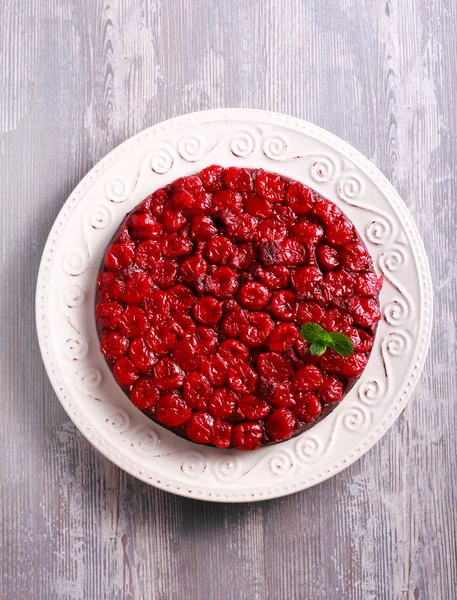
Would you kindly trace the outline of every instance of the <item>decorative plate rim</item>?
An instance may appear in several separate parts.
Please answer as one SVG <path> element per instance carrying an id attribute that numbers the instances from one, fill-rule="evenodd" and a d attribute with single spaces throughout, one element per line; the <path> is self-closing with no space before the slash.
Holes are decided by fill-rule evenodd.
<path id="1" fill-rule="evenodd" d="M 305 489 L 323 481 L 336 474 L 357 460 L 383 436 L 399 415 L 412 395 L 424 365 L 430 341 L 432 327 L 433 299 L 431 275 L 423 243 L 413 219 L 397 192 L 377 168 L 367 159 L 350 145 L 324 129 L 302 120 L 277 113 L 253 109 L 232 108 L 203 111 L 180 116 L 167 120 L 142 131 L 125 141 L 100 160 L 79 183 L 61 209 L 46 241 L 38 273 L 36 293 L 36 321 L 39 344 L 45 367 L 56 394 L 67 413 L 84 436 L 107 458 L 132 475 L 156 487 L 182 496 L 217 502 L 251 502 L 284 496 Z M 422 318 L 420 322 L 411 362 L 403 385 L 394 396 L 388 413 L 381 422 L 372 427 L 353 451 L 335 461 L 329 469 L 309 477 L 303 473 L 291 482 L 263 485 L 245 492 L 217 491 L 189 481 L 179 485 L 161 476 L 160 480 L 147 477 L 120 451 L 114 449 L 110 443 L 87 428 L 87 422 L 73 411 L 71 393 L 67 398 L 64 379 L 54 361 L 54 350 L 48 338 L 49 327 L 47 310 L 48 304 L 47 283 L 51 276 L 54 251 L 73 212 L 92 183 L 119 159 L 149 137 L 184 127 L 224 121 L 243 121 L 266 122 L 300 132 L 329 145 L 344 157 L 348 157 L 379 189 L 402 220 L 406 235 L 413 250 L 413 254 L 420 277 L 420 307 Z"/>

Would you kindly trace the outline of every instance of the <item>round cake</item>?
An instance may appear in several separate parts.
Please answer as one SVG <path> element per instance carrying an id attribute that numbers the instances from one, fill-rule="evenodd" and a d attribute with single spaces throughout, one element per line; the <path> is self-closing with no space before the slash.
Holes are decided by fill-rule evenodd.
<path id="1" fill-rule="evenodd" d="M 106 251 L 98 282 L 96 318 L 101 350 L 116 379 L 135 406 L 160 425 L 196 443 L 247 450 L 289 439 L 309 428 L 330 413 L 359 378 L 367 364 L 380 316 L 378 297 L 383 281 L 374 271 L 372 260 L 353 224 L 336 205 L 302 183 L 262 170 L 212 165 L 197 174 L 179 179 L 150 195 L 125 218 Z"/>

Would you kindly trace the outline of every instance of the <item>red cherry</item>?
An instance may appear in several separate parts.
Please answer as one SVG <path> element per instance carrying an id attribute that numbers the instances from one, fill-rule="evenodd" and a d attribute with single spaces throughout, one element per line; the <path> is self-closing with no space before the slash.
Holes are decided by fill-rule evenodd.
<path id="1" fill-rule="evenodd" d="M 189 439 L 197 443 L 204 444 L 210 444 L 213 438 L 214 420 L 210 415 L 205 412 L 197 412 L 192 414 L 186 424 L 185 428 L 185 432 Z"/>
<path id="2" fill-rule="evenodd" d="M 170 393 L 161 397 L 156 406 L 156 417 L 159 422 L 169 427 L 178 427 L 184 425 L 189 419 L 191 415 L 191 411 L 181 396 L 176 393 Z"/>
<path id="3" fill-rule="evenodd" d="M 175 362 L 168 358 L 163 358 L 155 365 L 153 379 L 156 386 L 161 390 L 166 390 L 177 389 L 183 385 L 184 377 L 182 370 Z"/>
<path id="4" fill-rule="evenodd" d="M 232 425 L 221 419 L 215 419 L 214 422 L 213 433 L 213 437 L 212 441 L 214 446 L 222 448 L 229 448 L 231 441 L 232 429 Z"/>
<path id="5" fill-rule="evenodd" d="M 372 261 L 364 244 L 360 242 L 355 242 L 357 243 L 348 244 L 342 248 L 340 255 L 341 264 L 351 270 L 357 272 L 366 270 L 372 267 Z"/>
<path id="6" fill-rule="evenodd" d="M 176 262 L 171 260 L 162 260 L 155 264 L 154 268 L 151 273 L 154 283 L 159 287 L 165 289 L 171 286 L 176 283 L 177 279 L 178 266 Z"/>
<path id="7" fill-rule="evenodd" d="M 229 237 L 240 242 L 248 242 L 253 240 L 258 226 L 258 220 L 247 213 L 243 213 L 235 216 L 227 223 L 226 232 Z"/>
<path id="8" fill-rule="evenodd" d="M 129 358 L 141 374 L 147 374 L 156 363 L 158 359 L 156 355 L 152 352 L 150 348 L 146 343 L 143 337 L 138 337 L 131 341 L 128 353 Z"/>
<path id="9" fill-rule="evenodd" d="M 160 223 L 151 215 L 142 213 L 133 213 L 129 219 L 129 232 L 132 238 L 136 240 L 156 240 L 159 238 L 162 227 Z"/>
<path id="10" fill-rule="evenodd" d="M 343 360 L 343 364 L 341 368 L 341 376 L 348 378 L 351 378 L 360 376 L 364 370 L 367 364 L 368 360 L 366 354 L 361 353 L 357 353 Z"/>
<path id="11" fill-rule="evenodd" d="M 342 397 L 343 393 L 343 386 L 341 382 L 337 377 L 333 376 L 327 376 L 317 391 L 318 395 L 324 403 L 331 403 L 340 401 Z"/>
<path id="12" fill-rule="evenodd" d="M 218 344 L 218 335 L 214 328 L 208 327 L 197 327 L 194 335 L 197 342 L 197 352 L 202 355 L 206 356 L 214 352 Z"/>
<path id="13" fill-rule="evenodd" d="M 254 450 L 260 446 L 263 434 L 263 427 L 257 422 L 242 422 L 235 426 L 232 431 L 232 445 L 236 448 L 240 450 L 250 451 Z"/>
<path id="14" fill-rule="evenodd" d="M 206 246 L 205 255 L 209 261 L 209 262 L 219 264 L 224 264 L 228 261 L 234 250 L 234 246 L 230 240 L 224 236 L 220 235 L 221 236 L 216 236 L 209 240 Z"/>
<path id="15" fill-rule="evenodd" d="M 232 339 L 228 339 L 221 342 L 218 349 L 217 354 L 219 355 L 226 365 L 230 365 L 233 366 L 243 362 L 247 361 L 250 353 L 248 348 L 244 344 L 237 340 Z"/>
<path id="16" fill-rule="evenodd" d="M 212 388 L 207 378 L 200 373 L 194 372 L 189 372 L 184 378 L 183 396 L 187 403 L 192 409 L 199 410 L 206 410 L 208 402 L 212 392 Z"/>
<path id="17" fill-rule="evenodd" d="M 325 231 L 325 236 L 328 242 L 333 246 L 340 247 L 345 245 L 352 241 L 354 237 L 355 231 L 353 226 L 348 219 L 343 216 L 336 221 L 327 227 Z"/>
<path id="18" fill-rule="evenodd" d="M 151 240 L 149 241 L 141 242 L 138 246 L 135 253 L 135 263 L 142 269 L 149 271 L 153 270 L 158 261 L 161 259 L 162 255 L 160 244 L 160 242 Z"/>
<path id="19" fill-rule="evenodd" d="M 164 209 L 164 210 L 161 216 L 161 221 L 163 226 L 163 230 L 168 233 L 175 233 L 180 231 L 185 224 L 186 220 L 182 213 L 178 211 L 174 211 L 170 209 Z"/>
<path id="20" fill-rule="evenodd" d="M 253 193 L 248 193 L 244 200 L 244 210 L 251 215 L 259 219 L 263 220 L 268 218 L 273 215 L 273 210 L 270 202 L 265 199 L 260 197 Z"/>
<path id="21" fill-rule="evenodd" d="M 146 342 L 153 352 L 159 356 L 165 356 L 170 350 L 176 342 L 176 335 L 170 331 L 168 326 L 164 323 L 156 323 L 149 328 L 145 333 L 145 340 Z"/>
<path id="22" fill-rule="evenodd" d="M 255 421 L 263 419 L 268 415 L 270 411 L 270 407 L 269 403 L 265 401 L 260 399 L 256 396 L 251 394 L 246 394 L 241 397 L 239 404 L 239 409 L 241 414 L 243 418 L 251 421 Z"/>
<path id="23" fill-rule="evenodd" d="M 195 175 L 191 176 L 186 176 L 178 179 L 173 182 L 171 186 L 173 191 L 186 191 L 191 193 L 203 191 L 203 186 L 202 181 L 199 176 Z"/>
<path id="24" fill-rule="evenodd" d="M 203 277 L 206 273 L 208 265 L 204 259 L 198 256 L 193 256 L 182 261 L 180 268 L 180 275 L 183 280 L 187 283 L 191 284 L 196 282 Z"/>
<path id="25" fill-rule="evenodd" d="M 287 290 L 272 293 L 273 295 L 269 307 L 270 312 L 277 318 L 283 321 L 291 321 L 295 319 L 297 310 L 297 303 L 295 294 Z"/>
<path id="26" fill-rule="evenodd" d="M 261 242 L 278 242 L 284 240 L 287 236 L 287 228 L 275 218 L 272 218 L 260 223 L 256 236 L 256 240 L 260 243 Z"/>
<path id="27" fill-rule="evenodd" d="M 199 370 L 203 375 L 207 377 L 211 384 L 215 386 L 222 386 L 226 382 L 227 372 L 227 367 L 219 356 L 215 355 L 210 355 L 210 356 L 202 358 Z"/>
<path id="28" fill-rule="evenodd" d="M 361 274 L 354 275 L 355 285 L 355 290 L 358 295 L 365 296 L 372 296 L 377 297 L 381 290 L 384 278 L 382 275 L 379 279 L 375 273 L 365 273 Z"/>
<path id="29" fill-rule="evenodd" d="M 99 274 L 97 279 L 98 289 L 98 294 L 101 300 L 118 300 L 122 295 L 125 289 L 125 285 L 123 281 L 117 277 L 115 273 L 106 271 Z"/>
<path id="30" fill-rule="evenodd" d="M 117 302 L 108 300 L 104 302 L 98 302 L 96 305 L 96 317 L 97 323 L 107 330 L 115 330 L 117 327 L 119 317 L 122 312 L 122 306 Z"/>
<path id="31" fill-rule="evenodd" d="M 255 179 L 255 190 L 258 195 L 272 202 L 277 202 L 282 200 L 284 195 L 284 181 L 279 175 L 271 173 L 262 173 Z"/>
<path id="32" fill-rule="evenodd" d="M 229 418 L 234 414 L 237 404 L 238 397 L 234 392 L 225 387 L 214 390 L 209 400 L 208 408 L 209 412 L 213 417 L 222 418 Z"/>
<path id="33" fill-rule="evenodd" d="M 323 199 L 315 204 L 310 212 L 310 216 L 317 218 L 320 223 L 325 226 L 328 226 L 335 222 L 342 214 L 341 210 L 334 204 L 327 200 Z"/>
<path id="34" fill-rule="evenodd" d="M 352 299 L 351 314 L 354 320 L 354 323 L 363 327 L 372 328 L 381 318 L 381 314 L 378 303 L 373 298 L 361 297 L 355 297 Z"/>
<path id="35" fill-rule="evenodd" d="M 294 183 L 288 188 L 286 196 L 286 201 L 289 206 L 297 215 L 302 216 L 308 213 L 311 209 L 316 200 L 314 192 L 309 188 L 298 182 Z"/>
<path id="36" fill-rule="evenodd" d="M 256 251 L 251 243 L 244 243 L 236 246 L 230 258 L 228 263 L 231 267 L 242 270 L 246 270 L 250 269 L 253 265 L 256 259 Z"/>
<path id="37" fill-rule="evenodd" d="M 131 274 L 127 279 L 125 283 L 125 289 L 121 297 L 122 302 L 129 305 L 142 303 L 146 296 L 151 290 L 153 286 L 153 282 L 151 276 L 146 273 L 138 271 Z"/>
<path id="38" fill-rule="evenodd" d="M 171 353 L 171 357 L 179 366 L 182 370 L 188 372 L 195 371 L 200 367 L 201 357 L 198 352 L 198 344 L 195 338 L 183 338 L 178 340 L 174 346 Z"/>
<path id="39" fill-rule="evenodd" d="M 344 311 L 336 308 L 334 308 L 327 311 L 322 321 L 323 328 L 329 331 L 343 332 L 352 326 L 352 320 L 351 315 Z"/>
<path id="40" fill-rule="evenodd" d="M 247 192 L 251 190 L 253 185 L 250 172 L 244 168 L 230 167 L 224 173 L 223 179 L 227 187 L 231 190 L 239 192 Z"/>
<path id="41" fill-rule="evenodd" d="M 293 388 L 291 382 L 287 381 L 279 384 L 274 391 L 273 395 L 270 399 L 271 405 L 275 408 L 289 408 L 294 406 L 296 402 L 295 398 L 296 392 Z"/>
<path id="42" fill-rule="evenodd" d="M 248 313 L 238 307 L 238 310 L 233 310 L 226 312 L 223 320 L 221 324 L 221 330 L 223 334 L 227 337 L 238 337 L 243 327 L 248 325 Z"/>
<path id="43" fill-rule="evenodd" d="M 197 216 L 192 220 L 191 231 L 191 238 L 194 240 L 209 240 L 213 237 L 217 235 L 218 231 L 211 217 L 207 216 Z"/>
<path id="44" fill-rule="evenodd" d="M 206 190 L 213 192 L 218 190 L 222 188 L 223 182 L 223 178 L 224 168 L 216 165 L 212 165 L 204 169 L 200 173 L 200 178 Z"/>
<path id="45" fill-rule="evenodd" d="M 181 233 L 180 234 L 174 233 L 169 234 L 163 233 L 161 240 L 161 245 L 163 254 L 166 258 L 171 259 L 183 256 L 188 255 L 192 252 L 193 248 L 191 241 L 186 236 Z"/>
<path id="46" fill-rule="evenodd" d="M 352 275 L 343 269 L 338 269 L 340 270 L 328 272 L 325 276 L 324 281 L 327 288 L 333 297 L 348 297 L 352 295 L 354 290 L 354 279 Z"/>
<path id="47" fill-rule="evenodd" d="M 318 268 L 312 267 L 303 267 L 297 270 L 292 275 L 292 283 L 300 299 L 312 297 L 312 295 L 316 285 L 323 281 L 322 275 Z"/>
<path id="48" fill-rule="evenodd" d="M 292 375 L 294 370 L 292 364 L 283 356 L 274 352 L 270 352 L 268 353 L 260 354 L 257 361 L 258 372 L 265 377 L 279 381 L 283 381 Z"/>
<path id="49" fill-rule="evenodd" d="M 373 347 L 374 341 L 374 337 L 364 330 L 355 327 L 358 337 L 358 341 L 354 345 L 356 352 L 362 353 L 366 353 L 371 351 Z"/>
<path id="50" fill-rule="evenodd" d="M 174 310 L 184 310 L 189 309 L 192 307 L 196 300 L 195 296 L 191 292 L 188 287 L 181 284 L 178 284 L 168 289 L 167 294 L 168 301 L 171 309 Z"/>
<path id="51" fill-rule="evenodd" d="M 127 338 L 119 333 L 114 332 L 111 332 L 104 334 L 100 341 L 100 349 L 105 358 L 109 360 L 115 360 L 121 357 L 127 353 L 129 342 Z"/>
<path id="52" fill-rule="evenodd" d="M 115 243 L 110 246 L 105 253 L 104 259 L 104 263 L 107 268 L 113 271 L 119 271 L 127 267 L 132 263 L 135 252 L 135 246 L 131 243 Z"/>
<path id="53" fill-rule="evenodd" d="M 138 306 L 127 306 L 119 317 L 118 325 L 119 331 L 127 337 L 131 338 L 140 336 L 146 329 L 148 325 L 148 322 L 144 312 Z"/>
<path id="54" fill-rule="evenodd" d="M 316 249 L 316 259 L 319 266 L 323 271 L 328 271 L 337 267 L 340 263 L 338 251 L 330 245 L 324 244 L 320 244 Z"/>
<path id="55" fill-rule="evenodd" d="M 297 402 L 292 411 L 297 420 L 306 423 L 313 423 L 322 412 L 322 406 L 318 397 L 313 393 L 306 393 L 304 394 L 299 394 L 297 398 Z"/>
<path id="56" fill-rule="evenodd" d="M 182 191 L 177 191 L 170 196 L 169 201 L 170 207 L 175 210 L 182 211 L 187 210 L 191 208 L 194 202 L 194 197 L 190 192 L 185 190 L 180 190 Z"/>
<path id="57" fill-rule="evenodd" d="M 297 216 L 294 212 L 289 206 L 281 204 L 275 204 L 273 207 L 274 211 L 275 219 L 282 225 L 287 229 L 290 229 L 293 225 L 297 223 Z"/>
<path id="58" fill-rule="evenodd" d="M 266 418 L 265 425 L 266 431 L 269 437 L 276 442 L 285 440 L 291 438 L 295 425 L 295 418 L 291 411 L 285 408 L 273 410 L 271 414 Z"/>
<path id="59" fill-rule="evenodd" d="M 239 286 L 237 274 L 234 270 L 228 267 L 218 267 L 213 273 L 211 278 L 210 289 L 216 297 L 221 299 L 233 297 L 237 291 Z"/>
<path id="60" fill-rule="evenodd" d="M 211 194 L 204 192 L 193 192 L 193 198 L 194 200 L 191 206 L 183 210 L 184 215 L 188 218 L 194 217 L 205 214 L 211 210 L 212 204 L 212 198 Z"/>
<path id="61" fill-rule="evenodd" d="M 146 199 L 146 201 L 149 205 L 149 209 L 153 215 L 158 219 L 162 213 L 164 207 L 164 203 L 167 201 L 168 195 L 165 190 L 162 189 L 155 192 Z"/>
<path id="62" fill-rule="evenodd" d="M 141 410 L 147 410 L 153 408 L 160 398 L 159 393 L 152 379 L 147 377 L 138 380 L 134 385 L 132 389 L 131 396 L 132 403 Z"/>
<path id="63" fill-rule="evenodd" d="M 113 367 L 113 373 L 117 382 L 122 386 L 127 387 L 131 386 L 139 377 L 138 371 L 130 359 L 125 356 L 123 356 L 116 361 Z"/>
<path id="64" fill-rule="evenodd" d="M 263 269 L 260 266 L 256 271 L 256 278 L 262 283 L 270 290 L 279 290 L 287 287 L 289 280 L 289 269 L 284 266 L 274 266 L 274 267 Z"/>
<path id="65" fill-rule="evenodd" d="M 321 239 L 323 235 L 323 231 L 321 227 L 314 223 L 310 222 L 305 219 L 303 219 L 293 226 L 290 232 L 291 236 L 301 243 L 312 244 L 316 244 Z"/>
<path id="66" fill-rule="evenodd" d="M 238 214 L 242 211 L 243 205 L 242 198 L 241 194 L 228 190 L 221 190 L 214 193 L 213 198 L 213 207 L 217 215 L 218 214 L 226 213 L 234 215 Z"/>
<path id="67" fill-rule="evenodd" d="M 292 347 L 299 335 L 299 330 L 293 323 L 279 323 L 270 335 L 267 342 L 268 348 L 272 351 L 279 352 L 283 352 L 287 349 Z"/>
<path id="68" fill-rule="evenodd" d="M 222 318 L 222 307 L 220 302 L 212 296 L 204 296 L 196 302 L 193 308 L 193 315 L 199 322 L 205 325 L 215 325 Z"/>
<path id="69" fill-rule="evenodd" d="M 246 319 L 240 323 L 239 336 L 243 343 L 250 347 L 256 347 L 264 344 L 274 327 L 273 321 L 269 315 L 265 313 L 260 312 L 249 315 Z"/>
<path id="70" fill-rule="evenodd" d="M 303 392 L 313 391 L 320 387 L 324 380 L 323 375 L 321 371 L 316 365 L 308 364 L 300 369 L 295 373 L 293 378 L 293 382 L 297 389 Z"/>
<path id="71" fill-rule="evenodd" d="M 258 381 L 258 375 L 254 368 L 247 363 L 239 363 L 239 364 L 229 367 L 227 371 L 227 381 L 229 386 L 236 392 L 240 394 L 248 394 L 254 392 Z"/>
<path id="72" fill-rule="evenodd" d="M 193 318 L 189 315 L 187 311 L 178 310 L 171 313 L 168 323 L 171 332 L 175 334 L 181 338 L 190 336 L 194 334 L 196 329 L 196 324 Z"/>
<path id="73" fill-rule="evenodd" d="M 242 286 L 238 294 L 238 300 L 242 305 L 251 310 L 258 310 L 264 307 L 268 304 L 270 297 L 270 293 L 267 287 L 257 282 L 248 282 Z"/>
<path id="74" fill-rule="evenodd" d="M 324 309 L 320 305 L 315 302 L 304 302 L 299 305 L 297 313 L 297 320 L 299 324 L 307 323 L 312 322 L 320 324 L 325 314 Z"/>

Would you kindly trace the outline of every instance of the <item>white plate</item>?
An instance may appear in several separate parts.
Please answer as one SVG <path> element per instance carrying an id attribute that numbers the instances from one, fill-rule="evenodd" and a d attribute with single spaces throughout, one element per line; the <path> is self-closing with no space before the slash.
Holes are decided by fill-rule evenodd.
<path id="1" fill-rule="evenodd" d="M 147 483 L 174 493 L 206 500 L 231 502 L 252 501 L 282 496 L 304 489 L 331 477 L 359 458 L 387 431 L 410 398 L 422 369 L 430 338 L 432 314 L 432 291 L 428 264 L 423 245 L 410 214 L 394 189 L 371 163 L 339 138 L 309 123 L 278 114 L 254 110 L 233 109 L 200 112 L 172 119 L 143 131 L 116 148 L 91 170 L 65 203 L 51 231 L 43 255 L 37 285 L 36 312 L 39 341 L 45 366 L 58 398 L 75 424 L 94 446 L 118 466 Z M 196 445 L 178 437 L 154 423 L 133 406 L 116 383 L 99 350 L 94 315 L 95 281 L 102 259 L 103 252 L 124 216 L 152 191 L 184 175 L 193 174 L 209 164 L 261 167 L 303 182 L 338 204 L 353 221 L 375 260 L 376 270 L 386 276 L 381 298 L 382 318 L 370 361 L 361 379 L 334 412 L 311 430 L 291 440 L 249 453 Z"/>

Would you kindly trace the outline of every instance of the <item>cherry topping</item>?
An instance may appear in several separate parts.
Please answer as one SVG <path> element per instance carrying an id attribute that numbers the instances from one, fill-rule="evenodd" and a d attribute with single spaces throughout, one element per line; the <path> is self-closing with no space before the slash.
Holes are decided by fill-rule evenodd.
<path id="1" fill-rule="evenodd" d="M 159 422 L 169 427 L 178 427 L 186 423 L 189 419 L 191 415 L 191 410 L 182 397 L 176 393 L 170 393 L 161 397 L 156 406 L 156 416 Z"/>
<path id="2" fill-rule="evenodd" d="M 267 418 L 265 422 L 266 431 L 270 438 L 275 441 L 282 441 L 290 438 L 294 429 L 295 423 L 295 418 L 291 411 L 285 408 L 275 409 Z"/>

